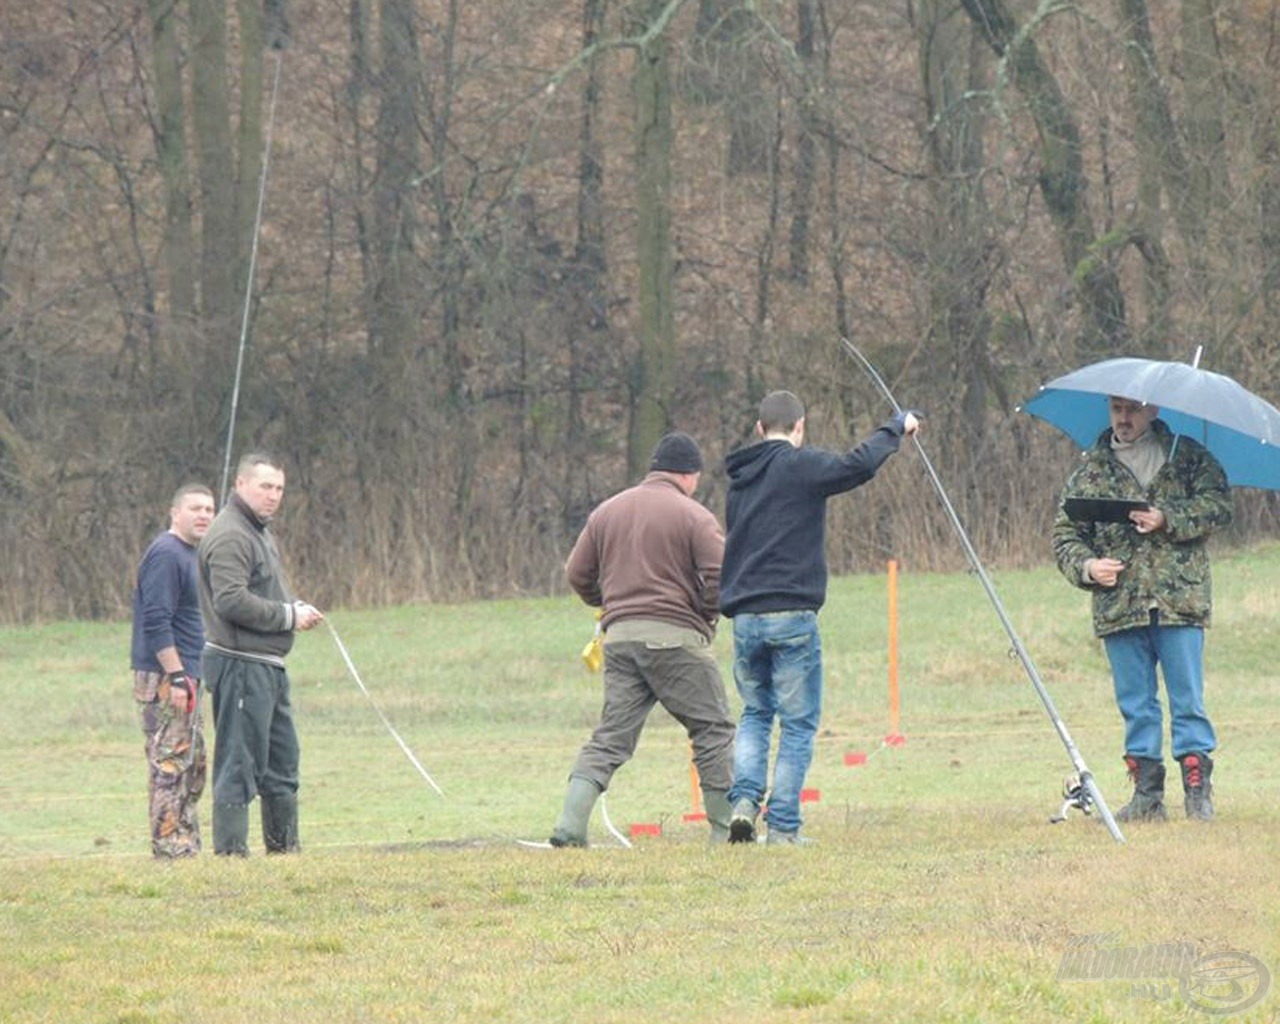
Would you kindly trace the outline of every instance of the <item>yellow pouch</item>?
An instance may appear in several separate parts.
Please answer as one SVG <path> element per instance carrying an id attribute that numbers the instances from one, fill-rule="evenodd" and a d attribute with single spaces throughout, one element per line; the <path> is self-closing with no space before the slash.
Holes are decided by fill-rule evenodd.
<path id="1" fill-rule="evenodd" d="M 591 639 L 584 647 L 581 653 L 581 659 L 589 672 L 598 672 L 602 669 L 604 661 L 603 638 L 603 633 L 600 622 L 603 612 L 597 610 L 595 631 Z"/>

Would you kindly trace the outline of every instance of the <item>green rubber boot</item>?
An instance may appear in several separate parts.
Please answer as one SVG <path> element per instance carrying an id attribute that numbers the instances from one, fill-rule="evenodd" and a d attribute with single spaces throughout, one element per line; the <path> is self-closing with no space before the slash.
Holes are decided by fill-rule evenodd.
<path id="1" fill-rule="evenodd" d="M 249 853 L 247 844 L 249 825 L 247 804 L 222 804 L 214 803 L 213 808 L 212 819 L 215 855 L 247 857 Z"/>
<path id="2" fill-rule="evenodd" d="M 268 854 L 296 853 L 300 851 L 298 827 L 297 799 L 295 793 L 262 798 L 261 816 L 264 846 Z"/>
<path id="3" fill-rule="evenodd" d="M 578 776 L 570 776 L 561 814 L 550 838 L 550 844 L 554 847 L 588 847 L 587 833 L 588 823 L 595 803 L 603 791 L 594 781 Z"/>
<path id="4" fill-rule="evenodd" d="M 713 789 L 702 787 L 703 804 L 710 827 L 710 845 L 728 844 L 729 840 L 729 831 L 732 812 L 727 790 Z"/>

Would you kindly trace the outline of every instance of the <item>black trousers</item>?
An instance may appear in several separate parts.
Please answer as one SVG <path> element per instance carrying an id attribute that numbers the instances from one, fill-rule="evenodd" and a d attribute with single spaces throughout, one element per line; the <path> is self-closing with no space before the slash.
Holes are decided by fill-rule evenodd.
<path id="1" fill-rule="evenodd" d="M 204 656 L 205 681 L 211 694 L 214 715 L 215 739 L 213 766 L 213 797 L 215 804 L 249 804 L 257 794 L 267 798 L 296 794 L 299 783 L 300 750 L 290 702 L 290 684 L 285 668 L 207 650 Z"/>

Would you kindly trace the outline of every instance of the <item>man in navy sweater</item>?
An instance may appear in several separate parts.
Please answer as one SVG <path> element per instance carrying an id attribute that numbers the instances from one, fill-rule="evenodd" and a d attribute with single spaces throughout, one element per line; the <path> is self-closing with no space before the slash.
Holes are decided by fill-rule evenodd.
<path id="1" fill-rule="evenodd" d="M 134 675 L 134 696 L 137 703 L 149 767 L 148 784 L 152 853 L 158 859 L 192 856 L 200 852 L 201 844 L 196 806 L 204 787 L 206 770 L 205 747 L 199 721 L 199 685 L 204 635 L 197 591 L 196 545 L 209 529 L 215 511 L 213 493 L 203 484 L 187 484 L 177 490 L 171 502 L 169 529 L 156 537 L 147 549 L 139 566 L 133 600 L 131 663 Z"/>
<path id="2" fill-rule="evenodd" d="M 757 818 L 766 796 L 770 741 L 775 717 L 780 721 L 780 738 L 766 818 L 769 844 L 802 844 L 799 802 L 820 719 L 823 678 L 817 616 L 826 595 L 825 520 L 827 499 L 866 483 L 919 425 L 915 413 L 896 414 L 858 446 L 842 454 L 804 446 L 805 407 L 791 391 L 774 391 L 761 400 L 756 431 L 761 441 L 730 453 L 725 464 L 731 481 L 726 501 L 726 543 L 721 582 L 720 610 L 733 620 L 735 681 L 744 705 L 735 743 L 730 842 L 755 842 Z"/>

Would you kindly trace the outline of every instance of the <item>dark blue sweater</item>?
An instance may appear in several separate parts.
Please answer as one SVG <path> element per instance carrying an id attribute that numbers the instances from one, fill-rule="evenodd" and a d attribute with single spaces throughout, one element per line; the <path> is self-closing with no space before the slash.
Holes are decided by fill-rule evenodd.
<path id="1" fill-rule="evenodd" d="M 720 605 L 723 615 L 820 609 L 825 600 L 828 571 L 825 556 L 825 515 L 827 498 L 854 488 L 872 478 L 886 459 L 899 449 L 903 419 L 898 415 L 878 429 L 860 445 L 842 454 L 815 448 L 795 448 L 787 439 L 769 439 L 733 452 L 725 459 L 730 482 L 726 503 L 726 543 L 722 570 Z"/>
<path id="2" fill-rule="evenodd" d="M 156 658 L 156 652 L 168 646 L 175 646 L 187 674 L 200 677 L 204 634 L 198 600 L 196 551 L 173 533 L 166 531 L 155 538 L 145 553 L 139 566 L 137 584 L 133 597 L 132 668 L 137 671 L 163 672 Z"/>

